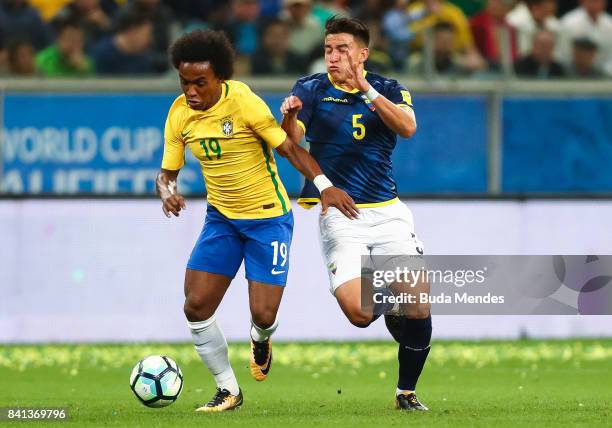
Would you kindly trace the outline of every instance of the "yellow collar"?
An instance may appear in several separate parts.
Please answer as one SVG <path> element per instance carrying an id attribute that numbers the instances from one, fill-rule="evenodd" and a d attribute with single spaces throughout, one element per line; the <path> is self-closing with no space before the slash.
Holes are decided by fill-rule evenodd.
<path id="1" fill-rule="evenodd" d="M 349 93 L 357 93 L 360 91 L 359 90 L 355 88 L 349 91 L 337 85 L 334 81 L 331 75 L 331 74 L 328 73 L 327 75 L 330 82 L 333 86 L 335 88 L 341 91 Z M 365 69 L 363 72 L 363 73 L 364 78 L 367 74 L 367 72 Z"/>

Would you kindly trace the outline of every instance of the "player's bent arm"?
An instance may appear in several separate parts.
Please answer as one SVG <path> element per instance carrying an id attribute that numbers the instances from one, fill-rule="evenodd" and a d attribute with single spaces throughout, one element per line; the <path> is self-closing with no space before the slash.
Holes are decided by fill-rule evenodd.
<path id="1" fill-rule="evenodd" d="M 276 147 L 277 152 L 283 157 L 288 159 L 291 164 L 306 178 L 311 181 L 317 176 L 324 175 L 320 167 L 314 158 L 302 147 L 293 141 L 295 141 L 288 133 L 288 138 L 283 143 Z"/>
<path id="2" fill-rule="evenodd" d="M 299 112 L 302 108 L 303 104 L 299 97 L 290 94 L 283 102 L 280 109 L 283 114 L 283 119 L 281 125 L 282 128 L 295 143 L 299 144 L 303 139 L 305 131 L 298 123 L 297 116 Z"/>
<path id="3" fill-rule="evenodd" d="M 345 216 L 352 219 L 358 217 L 358 210 L 352 198 L 344 191 L 336 187 L 326 178 L 316 160 L 302 147 L 294 142 L 292 138 L 288 136 L 283 143 L 276 147 L 278 154 L 285 158 L 301 173 L 309 180 L 313 182 L 320 192 L 321 196 L 322 213 L 325 214 L 329 206 L 333 206 L 340 210 Z"/>
<path id="4" fill-rule="evenodd" d="M 281 124 L 282 129 L 287 133 L 291 140 L 299 144 L 302 140 L 304 136 L 304 132 L 303 128 L 299 126 L 297 119 L 297 114 L 284 114 Z"/>
<path id="5" fill-rule="evenodd" d="M 404 138 L 409 138 L 416 132 L 417 126 L 416 119 L 414 111 L 410 106 L 398 105 L 381 95 L 379 95 L 371 101 L 376 106 L 376 111 L 384 123 L 397 134 Z"/>
<path id="6" fill-rule="evenodd" d="M 166 217 L 170 217 L 170 213 L 171 213 L 178 217 L 181 210 L 186 208 L 185 200 L 177 191 L 177 179 L 180 170 L 167 170 L 162 168 L 156 178 L 156 191 L 162 202 L 162 209 Z"/>
<path id="7" fill-rule="evenodd" d="M 366 79 L 363 70 L 363 63 L 354 63 L 350 55 L 347 52 L 346 56 L 350 65 L 348 69 L 351 75 L 351 85 L 360 91 L 368 99 L 373 103 L 379 116 L 386 126 L 402 137 L 407 138 L 411 137 L 416 131 L 416 119 L 413 110 L 407 105 L 405 106 L 397 105 L 374 89 Z"/>

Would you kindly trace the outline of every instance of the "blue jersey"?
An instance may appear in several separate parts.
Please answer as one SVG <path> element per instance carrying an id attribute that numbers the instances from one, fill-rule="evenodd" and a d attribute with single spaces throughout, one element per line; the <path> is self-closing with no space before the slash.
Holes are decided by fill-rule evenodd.
<path id="1" fill-rule="evenodd" d="M 300 98 L 304 106 L 298 115 L 298 124 L 304 128 L 306 140 L 310 143 L 310 153 L 317 161 L 325 174 L 335 186 L 347 192 L 357 204 L 367 205 L 386 202 L 397 198 L 397 189 L 392 174 L 392 166 L 391 155 L 397 141 L 396 133 L 385 125 L 375 110 L 374 105 L 357 90 L 349 92 L 335 85 L 328 74 L 319 73 L 298 80 L 291 93 Z M 382 95 L 395 104 L 412 107 L 411 96 L 407 89 L 396 81 L 368 72 L 365 79 Z M 312 182 L 306 181 L 298 201 L 303 206 L 316 204 L 319 200 L 320 194 Z"/>

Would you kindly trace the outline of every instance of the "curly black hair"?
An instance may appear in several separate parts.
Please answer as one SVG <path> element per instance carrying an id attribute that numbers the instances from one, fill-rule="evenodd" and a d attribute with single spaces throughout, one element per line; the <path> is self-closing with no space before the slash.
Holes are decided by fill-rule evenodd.
<path id="1" fill-rule="evenodd" d="M 195 30 L 182 36 L 173 43 L 169 50 L 172 64 L 177 70 L 182 62 L 210 62 L 213 70 L 216 76 L 221 79 L 226 80 L 230 79 L 233 74 L 234 68 L 234 51 L 230 42 L 224 33 L 220 31 L 206 30 Z"/>

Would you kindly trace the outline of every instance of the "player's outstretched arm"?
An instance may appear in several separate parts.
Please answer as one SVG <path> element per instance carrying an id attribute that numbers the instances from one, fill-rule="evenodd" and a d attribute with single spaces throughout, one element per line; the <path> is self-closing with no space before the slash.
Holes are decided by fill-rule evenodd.
<path id="1" fill-rule="evenodd" d="M 402 137 L 407 138 L 411 137 L 416 131 L 417 126 L 414 111 L 409 106 L 403 107 L 397 105 L 376 91 L 369 83 L 366 79 L 363 74 L 364 67 L 363 63 L 354 63 L 350 55 L 346 54 L 349 62 L 348 74 L 349 76 L 348 80 L 351 85 L 367 97 L 374 105 L 379 116 L 386 126 Z"/>
<path id="2" fill-rule="evenodd" d="M 170 213 L 171 213 L 178 217 L 181 210 L 186 208 L 185 199 L 177 191 L 177 178 L 180 170 L 173 171 L 171 170 L 161 169 L 156 179 L 156 191 L 162 202 L 162 209 L 166 217 L 170 217 Z"/>
<path id="3" fill-rule="evenodd" d="M 344 191 L 336 187 L 326 178 L 316 160 L 302 147 L 294 142 L 290 136 L 285 141 L 276 148 L 277 152 L 282 156 L 288 159 L 290 163 L 308 179 L 312 181 L 319 190 L 321 195 L 322 214 L 326 213 L 329 206 L 337 207 L 345 216 L 351 219 L 358 217 L 358 209 L 352 198 Z"/>

